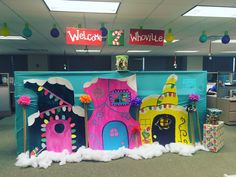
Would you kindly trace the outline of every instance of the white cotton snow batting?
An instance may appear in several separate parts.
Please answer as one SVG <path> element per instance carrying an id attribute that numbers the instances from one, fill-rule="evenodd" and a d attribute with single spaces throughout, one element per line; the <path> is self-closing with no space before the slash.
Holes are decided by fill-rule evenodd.
<path id="1" fill-rule="evenodd" d="M 76 152 L 66 156 L 66 161 L 69 162 L 79 162 L 83 160 L 82 157 L 82 156 L 81 152 L 78 151 Z"/>
<path id="2" fill-rule="evenodd" d="M 22 154 L 18 155 L 17 160 L 15 164 L 16 166 L 23 167 L 27 167 L 31 166 L 35 168 L 38 166 L 37 162 L 37 158 L 29 158 L 29 151 L 28 151 L 24 153 L 20 153 Z"/>
<path id="3" fill-rule="evenodd" d="M 192 156 L 195 152 L 199 150 L 203 150 L 207 151 L 207 150 L 204 146 L 199 143 L 196 143 L 194 147 L 192 144 L 173 143 L 169 143 L 171 144 L 167 144 L 165 147 L 168 151 L 173 153 L 177 153 L 184 156 Z"/>
<path id="4" fill-rule="evenodd" d="M 131 150 L 132 149 L 127 149 L 126 153 L 126 157 L 127 156 L 134 159 L 138 160 L 141 159 L 147 159 L 160 156 L 161 155 L 166 152 L 167 152 L 164 146 L 163 146 L 158 143 L 155 143 L 151 144 L 146 144 L 139 147 Z"/>
<path id="5" fill-rule="evenodd" d="M 49 165 L 50 167 L 52 163 L 52 159 L 51 161 L 49 154 L 48 156 L 49 152 L 48 151 L 44 151 L 37 157 L 38 161 L 38 166 L 41 168 L 45 168 L 45 169 L 49 167 Z"/>
<path id="6" fill-rule="evenodd" d="M 108 162 L 114 159 L 118 159 L 126 156 L 133 159 L 138 160 L 143 159 L 147 159 L 160 156 L 164 153 L 170 152 L 175 153 L 186 156 L 192 156 L 192 154 L 199 150 L 210 151 L 199 143 L 194 144 L 196 146 L 179 143 L 171 143 L 167 145 L 163 146 L 156 142 L 152 144 L 146 144 L 134 149 L 129 149 L 122 147 L 117 150 L 93 150 L 89 148 L 81 147 L 76 152 L 71 154 L 66 150 L 60 153 L 49 151 L 43 151 L 38 157 L 34 157 L 29 158 L 29 152 L 23 153 L 18 156 L 15 165 L 21 167 L 27 167 L 31 166 L 35 168 L 37 167 L 44 168 L 48 168 L 54 162 L 59 162 L 59 165 L 63 165 L 67 162 L 79 162 L 83 160 L 88 160 L 97 161 Z"/>

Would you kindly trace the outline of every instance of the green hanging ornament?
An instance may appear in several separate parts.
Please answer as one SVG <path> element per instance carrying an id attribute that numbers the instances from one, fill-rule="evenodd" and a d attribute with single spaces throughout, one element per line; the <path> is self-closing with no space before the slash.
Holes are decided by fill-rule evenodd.
<path id="1" fill-rule="evenodd" d="M 29 25 L 30 24 L 26 23 L 24 28 L 22 32 L 22 33 L 24 37 L 28 38 L 32 36 L 32 31 L 29 27 Z"/>
<path id="2" fill-rule="evenodd" d="M 205 43 L 208 39 L 208 38 L 205 31 L 202 31 L 202 33 L 200 37 L 199 36 L 199 40 L 201 43 Z"/>

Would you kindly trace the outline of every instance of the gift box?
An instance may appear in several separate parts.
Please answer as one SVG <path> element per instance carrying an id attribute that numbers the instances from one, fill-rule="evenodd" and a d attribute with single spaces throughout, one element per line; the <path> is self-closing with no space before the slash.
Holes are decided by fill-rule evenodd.
<path id="1" fill-rule="evenodd" d="M 211 152 L 217 152 L 223 147 L 224 143 L 224 122 L 219 120 L 217 125 L 208 124 L 204 124 L 203 127 L 203 142 L 204 146 L 208 148 Z"/>
<path id="2" fill-rule="evenodd" d="M 206 123 L 208 124 L 212 124 L 217 125 L 219 120 L 220 115 L 222 114 L 222 110 L 221 110 L 214 108 L 208 108 L 207 111 L 207 116 Z"/>

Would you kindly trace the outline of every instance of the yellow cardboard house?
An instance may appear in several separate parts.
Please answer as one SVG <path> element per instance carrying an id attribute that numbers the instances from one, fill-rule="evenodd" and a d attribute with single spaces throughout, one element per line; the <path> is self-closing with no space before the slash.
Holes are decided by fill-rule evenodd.
<path id="1" fill-rule="evenodd" d="M 168 144 L 172 142 L 179 142 L 183 143 L 188 144 L 190 143 L 188 129 L 188 114 L 183 106 L 178 105 L 178 98 L 176 88 L 177 75 L 172 74 L 168 78 L 163 88 L 161 95 L 155 95 L 149 96 L 144 98 L 140 108 L 140 112 L 139 113 L 140 117 L 141 137 L 142 144 L 147 144 L 155 142 L 158 142 L 163 145 Z"/>

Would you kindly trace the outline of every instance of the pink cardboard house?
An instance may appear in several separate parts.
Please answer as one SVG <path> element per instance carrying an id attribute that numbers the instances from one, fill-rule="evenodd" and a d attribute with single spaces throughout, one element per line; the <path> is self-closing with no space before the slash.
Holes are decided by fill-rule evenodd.
<path id="1" fill-rule="evenodd" d="M 129 77 L 120 79 L 111 79 L 97 78 L 91 81 L 84 84 L 84 88 L 85 92 L 91 96 L 94 105 L 94 109 L 92 114 L 88 122 L 88 137 L 89 147 L 93 149 L 106 150 L 110 150 L 117 149 L 121 147 L 132 148 L 136 147 L 141 144 L 139 132 L 133 130 L 137 127 L 139 127 L 139 123 L 132 117 L 129 112 L 131 100 L 135 98 L 137 95 L 136 76 L 134 75 Z"/>

